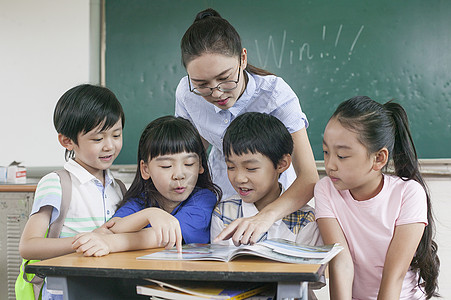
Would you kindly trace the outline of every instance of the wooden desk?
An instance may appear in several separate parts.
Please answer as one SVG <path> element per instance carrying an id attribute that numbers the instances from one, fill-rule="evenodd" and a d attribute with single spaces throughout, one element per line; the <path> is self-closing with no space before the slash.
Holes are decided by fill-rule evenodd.
<path id="1" fill-rule="evenodd" d="M 1 183 L 0 186 L 0 192 L 35 192 L 36 188 L 36 184 L 17 184 L 5 183 Z"/>
<path id="2" fill-rule="evenodd" d="M 191 280 L 224 281 L 269 282 L 278 282 L 278 299 L 300 297 L 305 293 L 306 285 L 301 282 L 318 281 L 324 270 L 324 265 L 309 265 L 280 263 L 255 257 L 240 257 L 229 263 L 212 261 L 173 261 L 151 260 L 136 260 L 137 257 L 163 249 L 153 249 L 148 250 L 115 253 L 102 257 L 84 257 L 76 253 L 50 259 L 26 266 L 27 273 L 37 273 L 47 276 L 48 285 L 50 289 L 56 289 L 63 290 L 66 299 L 148 299 L 148 297 L 136 296 L 136 284 L 145 284 L 142 278 L 150 278 L 163 280 Z"/>

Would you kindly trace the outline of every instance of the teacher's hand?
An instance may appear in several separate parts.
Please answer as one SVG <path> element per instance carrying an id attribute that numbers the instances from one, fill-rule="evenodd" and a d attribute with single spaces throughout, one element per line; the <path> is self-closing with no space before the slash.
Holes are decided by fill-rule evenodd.
<path id="1" fill-rule="evenodd" d="M 213 241 L 213 243 L 218 241 L 227 240 L 231 238 L 235 246 L 238 246 L 242 244 L 254 244 L 258 242 L 263 234 L 266 233 L 271 226 L 275 222 L 270 218 L 260 213 L 252 217 L 240 218 L 235 220 L 226 227 Z"/>

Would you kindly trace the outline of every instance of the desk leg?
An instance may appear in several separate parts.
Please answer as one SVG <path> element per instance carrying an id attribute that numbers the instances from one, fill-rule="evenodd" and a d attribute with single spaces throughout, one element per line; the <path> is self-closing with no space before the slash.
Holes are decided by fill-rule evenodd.
<path id="1" fill-rule="evenodd" d="M 67 278 L 65 277 L 57 277 L 49 276 L 46 278 L 47 284 L 47 289 L 54 290 L 59 290 L 63 291 L 63 296 L 64 300 L 69 300 L 68 295 L 69 295 L 67 286 Z"/>
<path id="2" fill-rule="evenodd" d="M 288 299 L 293 299 L 308 300 L 308 283 L 306 282 L 278 282 L 277 289 L 277 300 Z"/>

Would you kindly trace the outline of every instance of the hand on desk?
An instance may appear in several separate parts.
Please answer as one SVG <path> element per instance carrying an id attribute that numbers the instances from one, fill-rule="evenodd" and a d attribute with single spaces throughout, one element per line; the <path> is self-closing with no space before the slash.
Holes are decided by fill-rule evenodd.
<path id="1" fill-rule="evenodd" d="M 72 244 L 73 249 L 78 253 L 83 253 L 84 256 L 103 256 L 108 254 L 111 252 L 111 248 L 106 239 L 104 235 L 109 234 L 114 234 L 110 229 L 115 223 L 113 219 L 100 226 L 90 233 L 89 232 L 76 235 Z"/>
<path id="2" fill-rule="evenodd" d="M 108 234 L 113 234 L 114 232 L 109 229 L 113 226 L 114 226 L 115 222 L 113 219 L 112 219 L 105 223 L 101 226 L 92 231 L 93 233 Z"/>
<path id="3" fill-rule="evenodd" d="M 177 218 L 161 209 L 156 209 L 158 210 L 153 210 L 151 214 L 148 219 L 151 227 L 154 231 L 157 242 L 160 246 L 169 249 L 175 246 L 180 253 L 182 249 L 182 235 L 181 228 L 179 222 Z"/>
<path id="4" fill-rule="evenodd" d="M 75 236 L 74 240 L 72 244 L 73 249 L 78 253 L 83 253 L 84 256 L 103 256 L 108 254 L 111 252 L 111 248 L 106 239 L 105 238 L 110 234 L 101 233 L 97 233 L 93 231 L 93 232 L 82 233 Z M 108 230 L 107 228 L 103 230 Z"/>
<path id="5" fill-rule="evenodd" d="M 78 253 L 83 253 L 84 256 L 103 256 L 112 252 L 116 252 L 134 250 L 161 247 L 168 249 L 176 246 L 178 252 L 181 252 L 183 239 L 179 222 L 175 217 L 160 209 L 154 209 L 147 212 L 142 211 L 145 215 L 145 221 L 143 224 L 150 223 L 151 227 L 135 231 L 136 229 L 129 226 L 134 220 L 130 218 L 114 218 L 92 232 L 85 233 L 81 233 L 75 236 L 71 247 Z M 116 231 L 118 227 L 125 232 Z"/>
<path id="6" fill-rule="evenodd" d="M 270 228 L 273 223 L 269 218 L 259 214 L 251 217 L 244 218 L 240 218 L 235 220 L 231 223 L 213 240 L 213 243 L 223 240 L 226 240 L 231 238 L 235 246 L 238 246 L 242 244 L 253 244 L 257 243 L 263 234 Z"/>
<path id="7" fill-rule="evenodd" d="M 141 243 L 132 242 L 133 244 L 129 250 L 143 249 L 157 247 L 164 247 L 168 249 L 176 246 L 178 251 L 181 252 L 182 244 L 182 233 L 178 219 L 174 216 L 160 208 L 150 207 L 137 212 L 122 218 L 114 218 L 112 219 L 102 226 L 108 228 L 117 235 L 118 234 L 131 234 L 135 233 L 138 237 L 143 239 Z M 131 239 L 131 237 L 125 237 L 123 236 L 116 239 Z M 150 224 L 151 228 L 142 229 Z M 130 244 L 128 240 L 124 242 Z M 120 244 L 124 244 L 123 240 Z M 118 246 L 121 250 L 122 246 Z M 142 232 L 143 230 L 148 233 Z"/>

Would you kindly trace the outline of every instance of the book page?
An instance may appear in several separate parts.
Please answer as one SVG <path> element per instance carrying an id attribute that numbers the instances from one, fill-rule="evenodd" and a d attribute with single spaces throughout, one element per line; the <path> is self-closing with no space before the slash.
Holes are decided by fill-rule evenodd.
<path id="1" fill-rule="evenodd" d="M 280 262 L 290 263 L 305 264 L 322 264 L 324 260 L 315 258 L 308 258 L 298 257 L 276 252 L 269 248 L 258 243 L 254 245 L 247 245 L 243 247 L 236 251 L 232 259 L 241 256 L 246 255 L 250 255 L 257 256 L 273 260 Z"/>
<path id="2" fill-rule="evenodd" d="M 176 249 L 174 248 L 153 253 L 143 256 L 136 258 L 139 259 L 146 259 L 169 260 L 209 260 L 228 261 L 231 254 L 236 250 L 235 246 L 222 245 L 216 244 L 198 244 L 195 243 L 183 245 L 181 253 L 178 253 Z"/>
<path id="3" fill-rule="evenodd" d="M 294 244 L 284 244 L 281 240 L 274 242 L 267 240 L 253 245 L 243 245 L 236 247 L 232 245 L 212 244 L 189 244 L 183 245 L 181 254 L 174 248 L 153 253 L 136 258 L 139 259 L 174 260 L 215 260 L 228 262 L 238 256 L 247 255 L 257 256 L 281 262 L 304 264 L 325 264 L 344 248 L 337 244 L 321 247 L 301 246 Z"/>
<path id="4" fill-rule="evenodd" d="M 299 257 L 308 258 L 323 258 L 327 256 L 334 246 L 335 245 L 313 246 L 296 244 L 296 243 L 282 239 L 269 239 L 261 242 L 261 244 L 273 250 L 273 251 L 288 255 Z"/>

